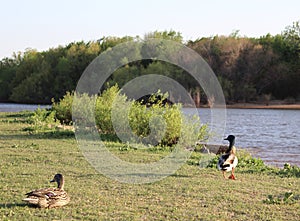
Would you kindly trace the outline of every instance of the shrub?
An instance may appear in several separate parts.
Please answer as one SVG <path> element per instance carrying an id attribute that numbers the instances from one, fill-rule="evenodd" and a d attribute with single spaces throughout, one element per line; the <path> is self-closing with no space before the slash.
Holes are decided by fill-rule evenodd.
<path id="1" fill-rule="evenodd" d="M 119 99 L 121 98 L 119 95 L 119 89 L 117 85 L 115 85 L 104 91 L 103 92 L 96 100 L 95 115 L 96 124 L 101 133 L 110 134 L 114 134 L 114 129 L 112 123 L 111 117 L 111 113 L 114 101 L 117 97 L 117 95 Z"/>
<path id="2" fill-rule="evenodd" d="M 96 125 L 101 134 L 116 134 L 125 137 L 127 143 L 134 135 L 135 141 L 155 145 L 159 144 L 170 146 L 178 142 L 179 139 L 189 145 L 199 139 L 203 139 L 207 134 L 207 129 L 206 125 L 200 127 L 200 120 L 198 116 L 191 119 L 186 117 L 182 112 L 180 104 L 170 105 L 166 104 L 162 101 L 167 98 L 167 94 L 163 95 L 159 92 L 151 96 L 151 106 L 148 107 L 137 101 L 129 100 L 126 96 L 121 94 L 117 85 L 104 90 L 101 95 L 96 97 L 85 94 L 75 94 L 76 98 L 73 105 L 74 109 L 77 113 L 73 113 L 74 117 L 81 116 L 89 119 L 79 119 L 86 120 L 86 126 L 94 126 L 90 123 L 96 122 Z M 61 99 L 59 103 L 53 103 L 53 110 L 55 110 L 56 118 L 63 123 L 72 123 L 72 104 L 74 94 L 68 93 Z M 93 120 L 88 118 L 94 117 Z"/>
<path id="3" fill-rule="evenodd" d="M 91 96 L 86 93 L 81 94 L 77 93 L 74 94 L 75 99 L 73 99 L 73 105 L 71 106 L 72 110 L 72 115 L 73 119 L 78 120 L 80 120 L 80 125 L 84 127 L 93 127 L 95 124 L 95 116 L 96 114 L 94 110 L 95 110 L 96 101 L 97 97 L 98 96 L 94 95 Z"/>
<path id="4" fill-rule="evenodd" d="M 66 96 L 65 94 L 62 99 L 61 98 L 57 104 L 53 98 L 52 101 L 52 110 L 55 111 L 55 117 L 62 123 L 67 124 L 71 124 L 72 122 L 72 106 L 74 93 L 66 92 Z"/>
<path id="5" fill-rule="evenodd" d="M 171 146 L 175 144 L 180 140 L 181 144 L 188 146 L 194 143 L 197 139 L 202 138 L 207 134 L 206 126 L 200 126 L 200 119 L 195 117 L 192 119 L 187 118 L 182 112 L 180 104 L 169 105 L 164 102 L 168 96 L 167 94 L 161 94 L 159 91 L 151 96 L 150 101 L 151 105 L 147 107 L 143 101 L 128 101 L 126 96 L 118 94 L 115 96 L 117 102 L 114 103 L 118 105 L 113 112 L 117 112 L 118 118 L 122 122 L 118 122 L 118 130 L 125 134 L 125 139 L 129 138 L 132 132 L 135 135 L 139 142 L 155 145 L 159 144 L 165 146 Z M 125 141 L 130 141 L 129 139 Z"/>

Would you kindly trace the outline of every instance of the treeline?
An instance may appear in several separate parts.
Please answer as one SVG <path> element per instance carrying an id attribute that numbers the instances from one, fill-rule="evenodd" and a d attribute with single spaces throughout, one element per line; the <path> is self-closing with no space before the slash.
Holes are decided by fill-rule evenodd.
<path id="1" fill-rule="evenodd" d="M 258 38 L 240 37 L 237 31 L 228 36 L 217 36 L 201 38 L 194 41 L 185 42 L 184 44 L 196 51 L 207 61 L 217 76 L 222 87 L 227 102 L 241 102 L 268 101 L 273 98 L 293 102 L 300 100 L 300 29 L 299 22 L 295 22 L 277 35 L 273 36 L 269 34 Z M 120 43 L 132 40 L 136 40 L 140 37 L 126 37 L 121 38 L 113 37 L 106 37 L 92 42 L 75 42 L 63 47 L 52 48 L 47 51 L 39 52 L 30 49 L 22 53 L 15 53 L 12 58 L 5 58 L 0 61 L 0 101 L 28 103 L 51 103 L 52 98 L 58 101 L 66 92 L 75 90 L 77 82 L 85 69 L 93 59 L 106 50 Z M 141 60 L 125 66 L 117 70 L 108 80 L 108 85 L 113 85 L 117 82 L 120 87 L 133 78 L 147 74 L 162 74 L 172 78 L 181 83 L 198 102 L 207 103 L 206 97 L 200 86 L 190 75 L 180 68 L 168 63 L 152 60 Z M 163 32 L 153 32 L 145 35 L 143 39 L 152 38 L 158 38 L 169 39 L 183 43 L 181 34 L 174 31 L 167 31 Z"/>
<path id="2" fill-rule="evenodd" d="M 125 36 L 124 38 L 109 38 L 93 42 L 75 42 L 63 47 L 52 48 L 47 51 L 41 52 L 31 49 L 26 50 L 24 53 L 14 53 L 13 58 L 4 58 L 0 63 L 0 100 L 24 103 L 50 103 L 52 98 L 57 99 L 62 97 L 66 92 L 75 90 L 77 82 L 85 69 L 93 59 L 108 48 L 115 46 L 117 44 L 133 39 Z"/>

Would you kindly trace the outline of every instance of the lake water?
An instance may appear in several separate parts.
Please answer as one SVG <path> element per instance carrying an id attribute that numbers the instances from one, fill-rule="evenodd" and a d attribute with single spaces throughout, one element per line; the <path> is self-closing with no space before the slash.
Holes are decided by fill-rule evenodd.
<path id="1" fill-rule="evenodd" d="M 40 105 L 26 104 L 22 104 L 4 103 L 0 103 L 0 112 L 17 112 L 26 110 L 31 111 L 33 111 L 40 107 L 41 108 L 48 108 L 52 106 L 48 105 Z"/>
<path id="2" fill-rule="evenodd" d="M 289 163 L 292 165 L 300 166 L 300 110 L 285 110 L 263 109 L 226 109 L 226 124 L 224 137 L 230 134 L 236 135 L 235 147 L 244 148 L 250 151 L 254 156 L 259 157 L 267 164 L 274 165 L 274 166 L 283 167 L 284 163 Z M 202 122 L 210 124 L 211 120 L 211 109 L 199 109 L 199 115 Z M 222 144 L 227 144 L 229 143 L 223 140 Z M 190 112 L 187 108 L 185 111 Z"/>
<path id="3" fill-rule="evenodd" d="M 242 148 L 249 150 L 254 156 L 259 157 L 266 163 L 272 165 L 282 167 L 287 162 L 293 165 L 300 166 L 300 110 L 283 110 L 261 109 L 226 109 L 226 113 L 225 117 L 226 123 L 225 131 L 223 137 L 232 134 L 236 136 L 236 142 L 235 147 Z M 24 110 L 33 111 L 39 107 L 44 108 L 51 107 L 46 105 L 8 104 L 0 103 L 0 112 L 16 112 Z M 211 109 L 206 108 L 198 109 L 200 118 L 202 123 L 211 123 Z M 188 114 L 191 113 L 196 113 L 195 110 L 185 108 L 184 112 Z M 228 142 L 220 140 L 224 144 L 228 144 Z"/>

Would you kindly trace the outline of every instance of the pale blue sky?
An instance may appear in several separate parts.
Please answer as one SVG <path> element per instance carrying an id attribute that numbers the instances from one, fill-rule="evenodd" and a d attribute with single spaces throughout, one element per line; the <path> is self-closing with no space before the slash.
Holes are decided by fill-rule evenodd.
<path id="1" fill-rule="evenodd" d="M 13 52 L 23 51 L 27 48 L 33 48 L 43 50 L 60 45 L 65 45 L 71 42 L 83 40 L 85 41 L 96 40 L 103 36 L 123 36 L 127 35 L 134 36 L 142 36 L 146 33 L 157 30 L 162 31 L 171 29 L 182 33 L 185 40 L 194 40 L 201 37 L 216 35 L 228 35 L 234 30 L 240 30 L 240 36 L 257 37 L 270 33 L 273 35 L 281 33 L 285 27 L 300 19 L 300 0 L 294 0 L 197 0 L 150 0 L 146 1 L 140 0 L 109 0 L 105 1 L 99 0 L 53 0 L 49 1 L 35 0 L 0 0 L 1 6 L 0 20 L 1 22 L 0 59 L 6 56 L 10 57 Z"/>

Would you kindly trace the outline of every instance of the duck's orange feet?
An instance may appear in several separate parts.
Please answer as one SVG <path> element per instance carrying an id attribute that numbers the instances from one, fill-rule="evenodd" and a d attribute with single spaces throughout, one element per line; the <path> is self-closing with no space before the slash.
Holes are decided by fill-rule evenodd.
<path id="1" fill-rule="evenodd" d="M 232 174 L 227 178 L 234 180 L 236 180 L 235 176 Z"/>

